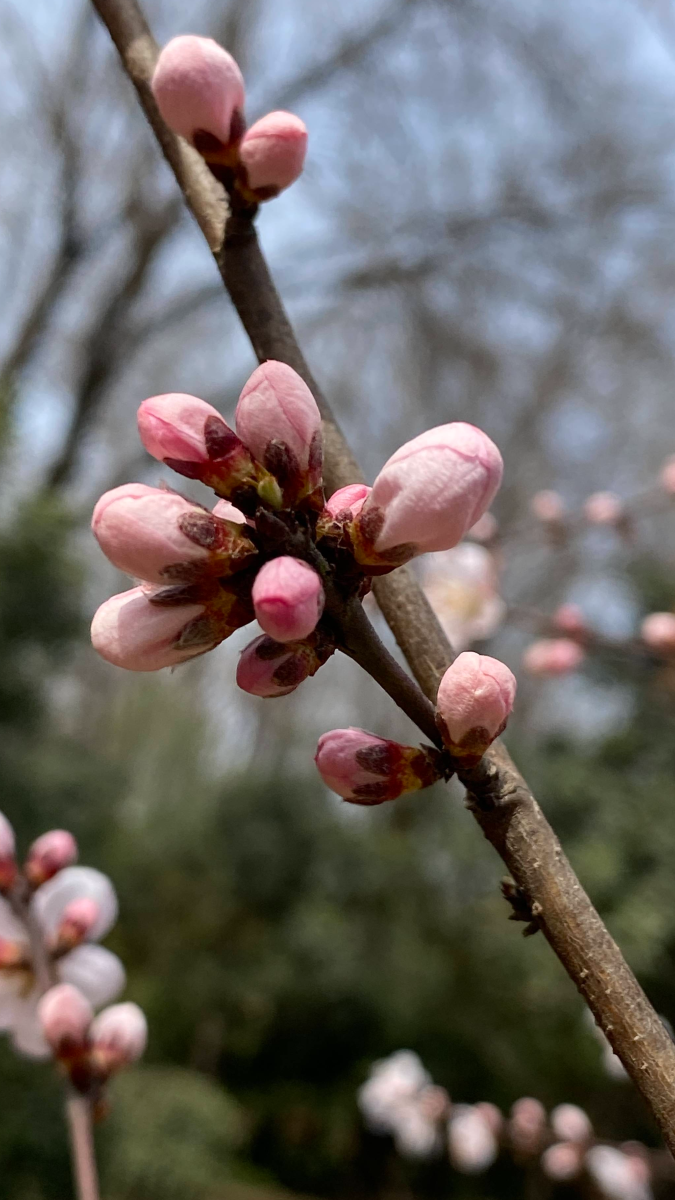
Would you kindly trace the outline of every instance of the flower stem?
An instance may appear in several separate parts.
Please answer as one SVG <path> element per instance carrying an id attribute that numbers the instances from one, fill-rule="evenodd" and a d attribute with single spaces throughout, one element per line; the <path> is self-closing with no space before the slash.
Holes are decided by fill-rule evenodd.
<path id="1" fill-rule="evenodd" d="M 75 1181 L 78 1200 L 100 1200 L 100 1196 L 94 1146 L 91 1103 L 88 1098 L 71 1091 L 66 1099 L 66 1111 L 69 1129 L 73 1174 Z"/>

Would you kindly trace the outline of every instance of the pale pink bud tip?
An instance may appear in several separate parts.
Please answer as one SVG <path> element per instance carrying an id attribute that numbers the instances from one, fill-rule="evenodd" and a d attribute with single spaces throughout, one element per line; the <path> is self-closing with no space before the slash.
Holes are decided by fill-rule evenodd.
<path id="1" fill-rule="evenodd" d="M 558 1182 L 565 1182 L 572 1179 L 579 1174 L 582 1163 L 582 1156 L 577 1144 L 563 1142 L 549 1146 L 541 1156 L 541 1165 L 543 1172 L 548 1178 Z"/>
<path id="2" fill-rule="evenodd" d="M 537 1153 L 540 1148 L 546 1125 L 546 1111 L 540 1101 L 529 1097 L 524 1097 L 514 1103 L 511 1110 L 510 1134 L 513 1145 L 521 1152 L 531 1154 Z"/>
<path id="3" fill-rule="evenodd" d="M 402 794 L 428 786 L 443 776 L 437 765 L 437 756 L 435 751 L 405 746 L 369 733 L 361 729 L 351 727 L 328 732 L 319 739 L 315 761 L 324 783 L 344 799 L 354 803 L 370 805 L 397 798 Z"/>
<path id="4" fill-rule="evenodd" d="M 645 644 L 651 649 L 661 653 L 670 654 L 675 653 L 675 614 L 670 612 L 657 612 L 648 615 L 643 621 L 641 627 L 641 637 Z"/>
<path id="5" fill-rule="evenodd" d="M 283 643 L 302 639 L 314 630 L 323 610 L 324 594 L 320 578 L 313 569 L 301 560 L 286 556 L 273 559 L 262 566 L 253 584 L 252 595 L 256 617 L 263 630 L 276 641 Z"/>
<path id="6" fill-rule="evenodd" d="M 612 492 L 599 492 L 589 496 L 584 505 L 584 514 L 589 523 L 601 525 L 615 525 L 621 520 L 624 514 L 624 508 L 621 499 Z"/>
<path id="7" fill-rule="evenodd" d="M 239 67 L 231 55 L 211 39 L 192 35 L 184 35 L 172 39 L 161 52 L 153 75 L 151 87 L 162 117 L 173 130 L 192 142 L 196 132 L 207 132 L 225 146 L 238 134 L 241 117 L 233 123 L 233 117 L 244 108 L 244 83 Z"/>
<path id="8" fill-rule="evenodd" d="M 0 892 L 8 890 L 15 881 L 17 873 L 17 866 L 15 858 L 15 838 L 13 828 L 4 814 L 0 813 Z"/>
<path id="9" fill-rule="evenodd" d="M 275 111 L 261 118 L 245 133 L 239 148 L 239 161 L 245 172 L 246 186 L 262 200 L 270 198 L 289 186 L 300 176 L 304 163 L 307 145 L 307 130 L 301 119 L 287 112 Z"/>
<path id="10" fill-rule="evenodd" d="M 446 550 L 456 545 L 489 507 L 501 482 L 503 465 L 499 450 L 485 433 L 470 424 L 452 423 L 428 431 L 404 445 L 385 464 L 354 523 L 352 535 L 356 557 L 364 565 L 397 564 L 423 552 Z"/>
<path id="11" fill-rule="evenodd" d="M 78 853 L 77 843 L 70 832 L 63 830 L 52 830 L 40 836 L 30 847 L 24 869 L 26 877 L 33 887 L 38 887 L 59 872 L 77 861 Z"/>
<path id="12" fill-rule="evenodd" d="M 560 523 L 565 515 L 565 505 L 563 499 L 557 492 L 550 490 L 541 490 L 532 497 L 530 504 L 531 510 L 534 516 L 543 523 Z"/>
<path id="13" fill-rule="evenodd" d="M 324 513 L 334 519 L 342 518 L 355 517 L 360 510 L 365 500 L 372 490 L 367 484 L 352 484 L 339 489 L 328 499 L 325 506 Z"/>
<path id="14" fill-rule="evenodd" d="M 97 902 L 91 897 L 82 896 L 68 903 L 64 909 L 56 934 L 55 945 L 59 952 L 63 953 L 78 945 L 92 934 L 101 918 L 101 911 Z"/>
<path id="15" fill-rule="evenodd" d="M 140 1058 L 145 1049 L 147 1041 L 147 1021 L 141 1009 L 135 1003 L 127 1002 L 105 1008 L 94 1020 L 91 1028 L 92 1058 L 97 1067 L 106 1073 L 130 1064 Z"/>
<path id="16" fill-rule="evenodd" d="M 494 1133 L 485 1115 L 478 1106 L 455 1106 L 452 1110 L 448 1126 L 448 1141 L 450 1157 L 454 1166 L 463 1173 L 470 1174 L 479 1173 L 488 1169 L 495 1160 L 498 1153 L 498 1144 Z"/>
<path id="17" fill-rule="evenodd" d="M 245 446 L 277 479 L 287 500 L 293 501 L 314 490 L 321 481 L 322 455 L 321 416 L 315 400 L 310 390 L 298 374 L 286 364 L 271 360 L 264 363 L 253 372 L 241 393 L 236 410 L 236 429 Z"/>
<path id="18" fill-rule="evenodd" d="M 569 1104 L 561 1104 L 551 1111 L 550 1118 L 551 1127 L 556 1137 L 565 1142 L 582 1143 L 590 1140 L 594 1131 L 591 1122 L 585 1111 L 577 1105 Z"/>
<path id="19" fill-rule="evenodd" d="M 472 652 L 461 653 L 444 675 L 438 690 L 437 705 L 437 720 L 445 743 L 453 754 L 472 763 L 478 761 L 492 742 L 503 731 L 513 708 L 516 692 L 516 680 L 509 668 L 498 660 Z"/>
<path id="20" fill-rule="evenodd" d="M 661 469 L 659 477 L 660 484 L 667 493 L 671 495 L 675 495 L 675 455 L 671 455 L 664 463 Z"/>
<path id="21" fill-rule="evenodd" d="M 185 661 L 215 646 L 220 639 L 207 620 L 202 621 L 205 607 L 201 604 L 191 604 L 174 607 L 154 606 L 144 588 L 138 587 L 112 597 L 98 609 L 92 621 L 91 632 L 92 645 L 103 658 L 114 665 L 136 671 L 153 671 Z"/>
<path id="22" fill-rule="evenodd" d="M 176 461 L 184 466 L 188 463 L 205 464 L 227 452 L 232 444 L 237 441 L 236 436 L 213 406 L 198 398 L 188 394 L 164 394 L 144 400 L 138 409 L 138 424 L 140 436 L 145 449 L 154 457 L 171 465 Z"/>
<path id="23" fill-rule="evenodd" d="M 242 651 L 237 669 L 236 680 L 239 687 L 247 693 L 265 698 L 281 697 L 294 691 L 305 679 L 314 674 L 333 652 L 335 646 L 315 633 L 309 639 L 283 644 L 266 635 L 257 638 Z"/>
<path id="24" fill-rule="evenodd" d="M 45 1038 L 57 1056 L 68 1057 L 82 1050 L 86 1044 L 88 1032 L 93 1018 L 93 1011 L 89 1002 L 79 990 L 70 984 L 60 984 L 48 990 L 41 999 L 38 1006 L 38 1016 Z"/>
<path id="25" fill-rule="evenodd" d="M 567 674 L 577 669 L 585 659 L 586 655 L 584 649 L 575 641 L 565 638 L 558 639 L 541 639 L 532 643 L 526 650 L 523 657 L 524 668 L 531 674 L 537 676 L 555 676 Z"/>
<path id="26" fill-rule="evenodd" d="M 582 611 L 578 605 L 571 603 L 567 603 L 558 607 L 553 616 L 552 622 L 556 629 L 571 636 L 582 636 L 589 631 Z"/>

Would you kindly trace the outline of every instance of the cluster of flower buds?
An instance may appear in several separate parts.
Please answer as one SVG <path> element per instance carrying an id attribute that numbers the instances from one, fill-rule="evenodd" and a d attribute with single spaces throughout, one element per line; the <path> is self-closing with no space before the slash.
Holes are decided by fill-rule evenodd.
<path id="1" fill-rule="evenodd" d="M 77 1091 L 97 1100 L 102 1087 L 113 1074 L 138 1060 L 144 1051 L 147 1039 L 147 1024 L 143 1012 L 136 1004 L 129 1002 L 107 1006 L 95 1016 L 93 1006 L 80 989 L 68 983 L 52 986 L 39 1000 L 38 1017 L 43 1035 L 55 1058 Z"/>
<path id="2" fill-rule="evenodd" d="M 364 730 L 352 728 L 334 730 L 323 735 L 319 741 L 315 761 L 325 784 L 349 802 L 364 805 L 374 805 L 429 786 L 441 779 L 448 779 L 458 767 L 473 767 L 505 728 L 515 700 L 516 681 L 510 670 L 498 660 L 472 652 L 463 652 L 443 675 L 437 696 L 436 719 L 447 754 L 428 746 L 412 747 L 379 737 Z"/>
<path id="3" fill-rule="evenodd" d="M 125 975 L 121 961 L 98 943 L 108 932 L 117 918 L 117 898 L 109 878 L 93 868 L 76 866 L 77 846 L 70 832 L 55 829 L 39 837 L 30 847 L 23 866 L 17 861 L 13 829 L 5 817 L 0 813 L 0 1029 L 10 1034 L 17 1050 L 33 1057 L 44 1057 L 50 1054 L 50 1043 L 45 1036 L 39 1013 L 45 973 L 54 981 L 78 989 L 83 1003 L 97 1008 L 114 1000 L 124 987 Z M 40 963 L 36 961 L 36 935 L 42 938 Z"/>
<path id="4" fill-rule="evenodd" d="M 575 1104 L 560 1104 L 548 1114 L 539 1100 L 526 1096 L 515 1101 L 507 1117 L 493 1103 L 454 1104 L 444 1089 L 435 1085 L 418 1056 L 410 1050 L 401 1050 L 374 1064 L 368 1078 L 358 1091 L 358 1105 L 371 1132 L 392 1136 L 398 1153 L 410 1158 L 434 1158 L 447 1151 L 452 1166 L 465 1175 L 476 1175 L 488 1170 L 501 1154 L 508 1155 L 515 1164 L 526 1169 L 536 1166 L 551 1183 L 581 1186 L 585 1190 L 591 1182 L 597 1194 L 610 1200 L 650 1200 L 651 1165 L 649 1151 L 639 1143 L 625 1143 L 618 1148 L 598 1141 L 587 1113 Z"/>
<path id="5" fill-rule="evenodd" d="M 245 90 L 241 72 L 234 58 L 212 39 L 190 35 L 173 38 L 161 52 L 152 79 L 152 91 L 162 117 L 171 129 L 188 140 L 202 156 L 213 174 L 235 198 L 247 205 L 254 205 L 273 198 L 295 181 L 302 172 L 307 146 L 307 131 L 302 121 L 291 113 L 278 111 L 267 114 L 247 129 L 244 114 Z"/>
<path id="6" fill-rule="evenodd" d="M 130 483 L 105 494 L 95 506 L 91 528 L 109 561 L 139 581 L 135 587 L 106 601 L 93 617 L 92 642 L 101 655 L 115 665 L 144 672 L 172 666 L 206 652 L 255 618 L 264 632 L 242 652 L 236 679 L 241 689 L 263 698 L 286 695 L 319 669 L 335 650 L 338 636 L 330 612 L 324 610 L 328 593 L 344 601 L 362 598 L 369 590 L 371 576 L 386 573 L 415 554 L 450 550 L 483 516 L 501 480 L 502 464 L 498 450 L 482 431 L 460 422 L 443 426 L 413 440 L 391 456 L 371 488 L 360 484 L 342 488 L 325 502 L 322 483 L 321 417 L 315 401 L 304 381 L 286 364 L 269 360 L 255 370 L 238 398 L 234 432 L 213 407 L 195 396 L 170 394 L 144 400 L 138 414 L 140 437 L 150 454 L 180 474 L 210 486 L 219 498 L 212 511 L 170 489 Z M 378 751 L 357 746 L 351 730 L 351 748 L 363 777 L 353 781 L 349 798 L 373 802 L 424 786 L 443 775 L 438 754 L 382 743 Z M 479 756 L 505 722 L 509 705 L 487 712 L 486 686 L 473 682 L 480 711 L 452 735 L 452 753 Z M 454 680 L 465 704 L 466 681 L 459 661 L 445 680 L 444 698 Z M 344 763 L 332 773 L 347 786 Z M 334 745 L 325 745 L 323 758 L 334 757 Z M 473 729 L 472 750 L 466 739 Z"/>

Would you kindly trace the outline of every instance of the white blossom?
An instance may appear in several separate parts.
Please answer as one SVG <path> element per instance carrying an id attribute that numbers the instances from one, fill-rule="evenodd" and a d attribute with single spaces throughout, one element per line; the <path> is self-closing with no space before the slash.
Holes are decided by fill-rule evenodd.
<path id="1" fill-rule="evenodd" d="M 465 542 L 450 550 L 427 555 L 424 564 L 423 588 L 429 601 L 454 648 L 461 650 L 475 641 L 492 635 L 505 617 L 506 606 L 498 591 L 497 571 L 493 555 L 484 547 L 475 543 Z"/>

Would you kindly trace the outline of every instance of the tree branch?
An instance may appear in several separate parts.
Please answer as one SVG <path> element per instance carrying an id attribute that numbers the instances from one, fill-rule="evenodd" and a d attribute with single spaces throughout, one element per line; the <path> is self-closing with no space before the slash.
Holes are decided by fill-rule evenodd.
<path id="1" fill-rule="evenodd" d="M 501 745 L 496 745 L 473 771 L 463 773 L 469 804 L 486 837 L 501 855 L 549 941 L 651 1109 L 671 1150 L 675 1152 L 675 1046 L 582 888 L 530 790 Z M 313 389 L 326 423 L 326 479 L 329 490 L 363 478 L 301 352 L 262 255 L 252 223 L 240 217 L 229 218 L 222 247 L 213 213 L 219 210 L 212 181 L 192 151 L 162 124 L 149 88 L 157 48 L 135 0 L 92 0 L 115 42 L 124 65 L 191 210 L 205 234 L 225 283 L 259 360 L 276 357 L 292 366 Z M 433 704 L 438 681 L 452 659 L 452 651 L 409 570 L 402 569 L 376 582 L 377 599 L 424 693 Z"/>

